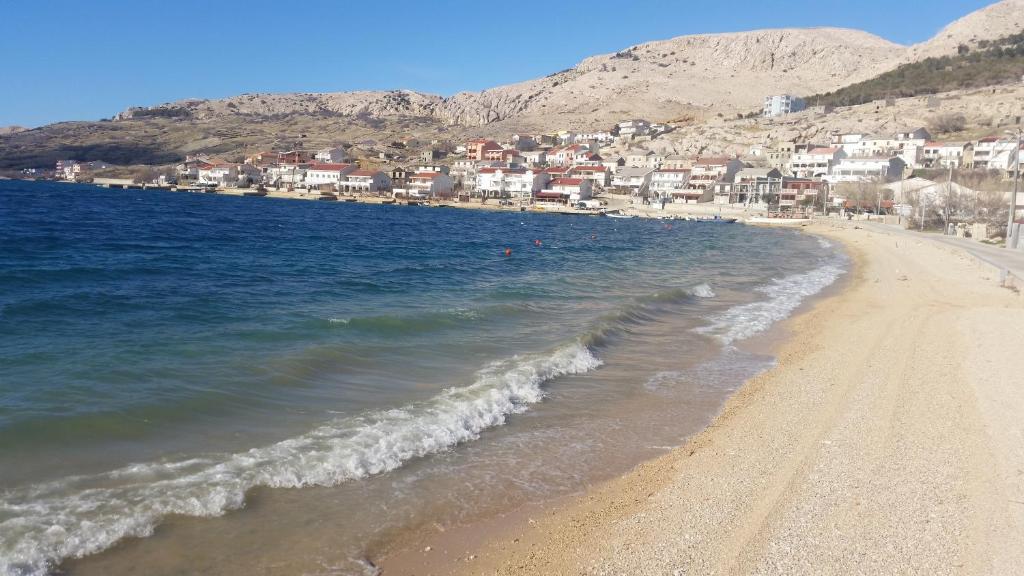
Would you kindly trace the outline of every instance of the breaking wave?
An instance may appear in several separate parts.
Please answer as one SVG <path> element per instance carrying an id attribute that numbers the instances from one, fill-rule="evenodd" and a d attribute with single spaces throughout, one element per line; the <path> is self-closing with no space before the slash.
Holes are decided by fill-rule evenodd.
<path id="1" fill-rule="evenodd" d="M 123 538 L 148 536 L 166 515 L 216 516 L 244 505 L 247 491 L 258 486 L 281 488 L 329 486 L 394 470 L 410 459 L 426 456 L 477 438 L 486 429 L 504 424 L 509 415 L 521 412 L 544 397 L 543 383 L 559 376 L 586 373 L 602 364 L 585 345 L 575 342 L 546 355 L 524 356 L 493 363 L 479 371 L 473 385 L 449 389 L 429 400 L 399 408 L 339 419 L 298 437 L 240 453 L 181 461 L 137 464 L 99 475 L 71 477 L 58 481 L 0 492 L 0 574 L 7 576 L 41 576 L 66 558 L 77 558 L 103 550 Z"/>
<path id="2" fill-rule="evenodd" d="M 727 345 L 748 338 L 765 330 L 775 323 L 787 317 L 808 297 L 817 293 L 834 282 L 845 271 L 840 265 L 828 264 L 807 272 L 773 280 L 771 284 L 759 287 L 754 290 L 768 295 L 768 299 L 737 306 L 729 309 L 711 320 L 709 325 L 694 329 L 696 332 L 708 335 Z"/>

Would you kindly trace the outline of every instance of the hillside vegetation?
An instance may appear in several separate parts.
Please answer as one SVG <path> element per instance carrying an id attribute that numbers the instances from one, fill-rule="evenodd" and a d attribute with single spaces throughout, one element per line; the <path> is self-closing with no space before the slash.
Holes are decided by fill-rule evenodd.
<path id="1" fill-rule="evenodd" d="M 963 89 L 977 88 L 1020 81 L 1024 72 L 1024 32 L 993 40 L 980 40 L 973 50 L 962 44 L 956 55 L 926 58 L 919 61 L 905 64 L 868 80 L 856 83 L 832 92 L 812 96 L 806 99 L 812 105 L 852 106 L 886 98 L 899 98 L 933 94 Z"/>

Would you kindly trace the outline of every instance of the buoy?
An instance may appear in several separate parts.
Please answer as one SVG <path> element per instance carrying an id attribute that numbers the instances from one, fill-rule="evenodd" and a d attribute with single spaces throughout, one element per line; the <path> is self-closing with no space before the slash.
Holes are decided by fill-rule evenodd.
<path id="1" fill-rule="evenodd" d="M 539 246 L 538 247 L 542 245 L 542 241 L 540 239 L 536 239 L 534 242 L 535 246 Z"/>
<path id="2" fill-rule="evenodd" d="M 597 237 L 597 235 L 596 234 L 592 234 L 591 239 L 596 239 Z"/>
<path id="3" fill-rule="evenodd" d="M 511 256 L 512 252 L 511 248 L 506 248 L 505 251 L 505 256 L 507 257 Z"/>

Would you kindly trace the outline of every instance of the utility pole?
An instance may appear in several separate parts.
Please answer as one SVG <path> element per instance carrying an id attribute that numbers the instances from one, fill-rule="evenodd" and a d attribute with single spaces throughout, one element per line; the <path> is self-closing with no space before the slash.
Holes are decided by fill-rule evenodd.
<path id="1" fill-rule="evenodd" d="M 922 190 L 918 192 L 919 198 L 919 208 L 920 214 L 919 231 L 924 232 L 925 208 L 925 201 L 926 197 Z"/>
<path id="2" fill-rule="evenodd" d="M 1011 196 L 1006 239 L 1006 247 L 1011 249 L 1016 248 L 1012 235 L 1016 211 L 1017 211 L 1016 201 L 1019 187 L 1020 177 L 1020 163 L 1021 147 L 1024 142 L 1024 132 L 1021 128 L 1017 128 L 1017 140 L 1015 152 L 1015 166 L 1013 191 Z"/>
<path id="3" fill-rule="evenodd" d="M 949 210 L 951 199 L 951 181 L 953 168 L 951 163 L 950 165 L 947 179 L 946 194 L 946 199 L 944 209 L 944 227 L 943 235 L 947 235 L 949 232 Z"/>

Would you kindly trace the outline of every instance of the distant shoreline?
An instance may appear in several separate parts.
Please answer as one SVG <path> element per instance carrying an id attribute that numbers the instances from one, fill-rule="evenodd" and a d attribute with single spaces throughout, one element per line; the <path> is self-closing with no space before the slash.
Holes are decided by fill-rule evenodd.
<path id="1" fill-rule="evenodd" d="M 657 219 L 684 219 L 689 217 L 704 218 L 718 216 L 737 219 L 737 223 L 759 225 L 784 226 L 801 226 L 809 224 L 811 220 L 804 218 L 768 218 L 763 210 L 749 211 L 709 203 L 669 203 L 662 209 L 652 205 L 638 206 L 631 204 L 629 196 L 604 193 L 597 198 L 608 201 L 607 210 L 614 210 L 633 217 Z M 342 203 L 346 202 L 376 205 L 408 205 L 409 200 L 414 202 L 413 206 L 425 208 L 452 208 L 501 212 L 521 212 L 586 216 L 602 216 L 599 211 L 578 209 L 566 206 L 539 204 L 523 206 L 503 206 L 495 202 L 481 203 L 477 198 L 465 203 L 455 199 L 441 200 L 394 199 L 387 197 L 332 193 L 333 200 L 327 201 Z M 256 189 L 230 188 L 219 188 L 201 192 L 196 187 L 182 186 L 178 189 L 168 187 L 139 185 L 125 190 L 147 191 L 156 190 L 175 192 L 232 196 L 249 196 L 290 200 L 321 201 L 322 194 L 304 189 L 290 191 L 284 190 L 266 189 L 264 194 L 255 195 Z M 45 181 L 73 185 L 86 185 L 112 189 L 118 188 L 83 182 Z M 40 180 L 22 178 L 17 180 L 36 182 Z"/>

